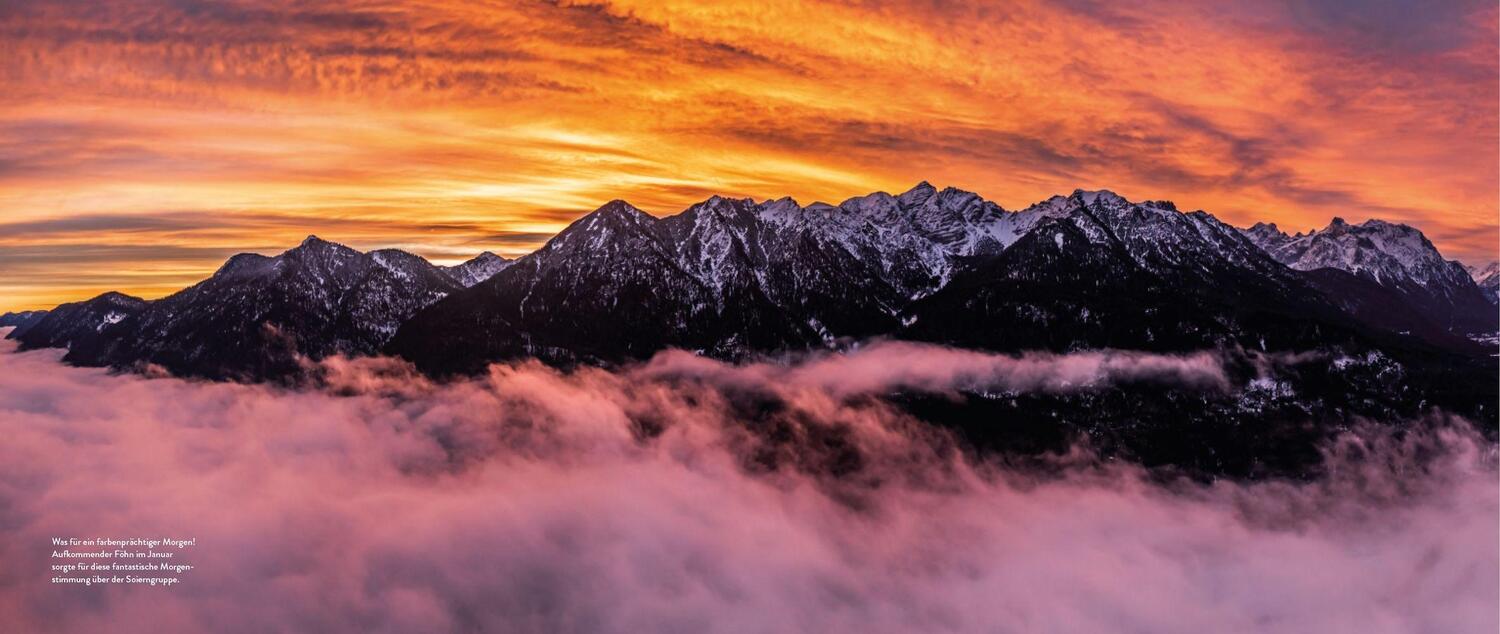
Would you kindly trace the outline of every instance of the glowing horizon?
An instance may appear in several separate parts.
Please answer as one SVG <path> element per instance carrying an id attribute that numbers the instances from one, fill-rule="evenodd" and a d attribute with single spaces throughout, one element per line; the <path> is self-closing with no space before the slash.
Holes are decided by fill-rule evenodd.
<path id="1" fill-rule="evenodd" d="M 112 290 L 158 298 L 206 277 L 234 252 L 280 252 L 311 233 L 361 249 L 399 247 L 448 264 L 487 250 L 513 257 L 529 252 L 574 218 L 620 197 L 655 215 L 671 214 L 711 195 L 835 202 L 874 191 L 900 192 L 921 180 L 968 189 L 1011 210 L 1076 189 L 1111 189 L 1132 200 L 1168 199 L 1240 226 L 1267 220 L 1292 233 L 1322 227 L 1334 216 L 1408 223 L 1424 231 L 1447 256 L 1474 264 L 1496 259 L 1500 119 L 1496 7 L 1480 2 L 1274 3 L 1248 8 L 1231 2 L 1149 3 L 1127 9 L 1066 0 L 1011 4 L 728 2 L 554 2 L 473 4 L 435 0 L 210 3 L 193 1 L 116 3 L 82 14 L 61 0 L 0 7 L 0 85 L 7 93 L 0 116 L 0 311 L 46 307 Z"/>

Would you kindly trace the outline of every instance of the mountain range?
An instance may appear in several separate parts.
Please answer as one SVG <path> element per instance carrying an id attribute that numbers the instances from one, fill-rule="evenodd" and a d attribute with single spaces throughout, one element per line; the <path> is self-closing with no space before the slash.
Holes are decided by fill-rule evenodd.
<path id="1" fill-rule="evenodd" d="M 174 373 L 222 378 L 262 379 L 295 370 L 294 358 L 395 352 L 436 373 L 473 371 L 492 361 L 531 355 L 558 362 L 614 363 L 677 347 L 726 358 L 841 345 L 873 337 L 898 337 L 990 349 L 1118 347 L 1163 350 L 1234 344 L 1256 347 L 1327 344 L 1325 329 L 1397 332 L 1448 349 L 1474 351 L 1470 338 L 1495 333 L 1499 319 L 1492 299 L 1497 265 L 1472 273 L 1443 255 L 1414 227 L 1373 220 L 1355 226 L 1336 218 L 1326 229 L 1290 236 L 1267 223 L 1239 231 L 1203 211 L 1181 213 L 1168 201 L 1131 202 L 1108 191 L 1056 196 L 1014 213 L 958 188 L 938 190 L 925 182 L 898 196 L 878 192 L 833 205 L 714 197 L 660 220 L 618 199 L 581 218 L 533 253 L 514 261 L 486 252 L 458 266 L 438 267 L 411 253 L 390 249 L 361 253 L 313 236 L 279 256 L 237 254 L 206 281 L 151 303 L 112 293 L 77 304 L 1 317 L 24 347 L 67 347 L 72 362 L 91 365 L 157 364 Z"/>
<path id="2" fill-rule="evenodd" d="M 437 377 L 476 373 L 495 361 L 533 357 L 556 365 L 629 363 L 673 347 L 731 360 L 843 349 L 887 337 L 1001 352 L 1111 348 L 1169 352 L 1222 349 L 1247 362 L 1256 355 L 1321 351 L 1331 358 L 1359 359 L 1288 386 L 1287 408 L 1337 417 L 1419 411 L 1434 405 L 1489 421 L 1495 417 L 1497 370 L 1493 353 L 1500 312 L 1495 303 L 1496 265 L 1473 272 L 1447 259 L 1414 227 L 1374 220 L 1355 225 L 1336 218 L 1325 229 L 1290 236 L 1269 223 L 1240 230 L 1203 211 L 1181 212 L 1170 201 L 1129 201 L 1109 191 L 1074 191 L 1013 212 L 959 188 L 938 189 L 924 182 L 898 196 L 880 192 L 834 204 L 713 197 L 660 219 L 617 199 L 581 217 L 533 253 L 512 261 L 487 253 L 455 267 L 438 267 L 413 254 L 391 249 L 364 253 L 313 237 L 275 257 L 243 253 L 231 258 L 209 279 L 153 302 L 113 293 L 43 312 L 0 316 L 22 348 L 66 347 L 65 361 L 82 365 L 162 369 L 172 374 L 234 380 L 296 380 L 312 361 L 332 355 L 392 354 Z M 1241 417 L 1242 403 L 1217 410 L 1215 421 Z M 1213 408 L 1198 407 L 1183 420 L 1202 418 Z"/>

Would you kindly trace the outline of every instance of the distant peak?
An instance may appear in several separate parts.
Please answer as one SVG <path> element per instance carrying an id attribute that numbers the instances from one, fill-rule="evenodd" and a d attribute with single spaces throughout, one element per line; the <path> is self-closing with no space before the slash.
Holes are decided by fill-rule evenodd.
<path id="1" fill-rule="evenodd" d="M 338 243 L 325 240 L 315 235 L 308 235 L 294 250 L 310 251 L 335 250 L 344 250 L 353 251 L 353 249 Z"/>
<path id="2" fill-rule="evenodd" d="M 903 204 L 911 204 L 926 200 L 937 194 L 937 189 L 927 181 L 923 180 L 905 192 L 896 197 Z"/>
<path id="3" fill-rule="evenodd" d="M 506 262 L 511 261 L 507 258 L 496 254 L 490 251 L 486 250 L 469 259 L 462 264 L 465 265 L 476 265 L 484 263 L 497 262 Z"/>
<path id="4" fill-rule="evenodd" d="M 622 199 L 616 199 L 609 202 L 581 218 L 574 226 L 591 229 L 602 226 L 632 225 L 656 220 L 656 219 Z"/>
<path id="5" fill-rule="evenodd" d="M 940 196 L 946 199 L 956 199 L 978 197 L 976 193 L 972 192 L 952 186 L 948 186 L 939 192 Z"/>
<path id="6" fill-rule="evenodd" d="M 140 305 L 144 304 L 146 300 L 116 291 L 107 291 L 88 301 L 91 302 L 106 302 L 114 304 L 135 305 Z"/>
<path id="7" fill-rule="evenodd" d="M 591 215 L 620 216 L 632 216 L 645 214 L 644 212 L 623 199 L 614 199 L 594 211 Z"/>
<path id="8" fill-rule="evenodd" d="M 1281 231 L 1276 223 L 1257 222 L 1247 230 L 1250 234 L 1265 237 L 1276 236 L 1287 237 L 1287 234 Z"/>
<path id="9" fill-rule="evenodd" d="M 739 205 L 749 206 L 754 204 L 753 200 L 748 198 L 740 199 L 715 194 L 694 206 L 709 209 L 717 209 Z"/>
<path id="10" fill-rule="evenodd" d="M 788 211 L 801 209 L 801 205 L 793 198 L 789 196 L 784 196 L 775 200 L 769 199 L 760 205 L 763 209 L 769 211 Z"/>
<path id="11" fill-rule="evenodd" d="M 1169 200 L 1155 200 L 1153 201 L 1146 201 L 1141 205 L 1148 207 L 1153 207 L 1159 209 L 1173 211 L 1178 211 L 1178 209 L 1174 202 Z"/>
<path id="12" fill-rule="evenodd" d="M 212 277 L 221 277 L 259 270 L 270 263 L 274 262 L 273 258 L 254 253 L 239 253 L 228 258 L 222 266 L 214 273 Z"/>
<path id="13" fill-rule="evenodd" d="M 335 257 L 340 258 L 346 258 L 358 255 L 360 252 L 341 244 L 324 240 L 314 235 L 309 235 L 296 247 L 288 250 L 277 257 L 290 257 L 296 259 L 312 257 L 321 258 Z M 251 257 L 246 260 L 253 260 Z"/>
<path id="14" fill-rule="evenodd" d="M 1330 227 L 1335 226 L 1347 226 L 1346 221 L 1341 217 L 1333 217 L 1330 223 Z"/>
<path id="15" fill-rule="evenodd" d="M 1095 190 L 1091 190 L 1075 189 L 1071 197 L 1079 201 L 1086 206 L 1091 205 L 1100 200 L 1115 203 L 1120 203 L 1129 202 L 1121 196 L 1110 190 L 1105 189 Z"/>

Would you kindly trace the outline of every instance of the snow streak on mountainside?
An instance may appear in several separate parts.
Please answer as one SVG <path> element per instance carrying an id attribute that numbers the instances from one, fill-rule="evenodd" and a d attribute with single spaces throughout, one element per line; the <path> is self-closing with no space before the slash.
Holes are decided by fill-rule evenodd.
<path id="1" fill-rule="evenodd" d="M 1493 262 L 1483 267 L 1468 267 L 1468 271 L 1485 296 L 1493 303 L 1500 303 L 1500 281 L 1500 262 Z"/>
<path id="2" fill-rule="evenodd" d="M 491 361 L 533 356 L 559 363 L 629 361 L 675 346 L 724 359 L 841 347 L 872 338 L 891 337 L 994 350 L 1118 348 L 1176 351 L 1222 346 L 1287 350 L 1336 345 L 1378 349 L 1370 336 L 1400 335 L 1468 354 L 1473 344 L 1459 335 L 1495 331 L 1495 312 L 1466 272 L 1444 260 L 1415 229 L 1373 221 L 1354 227 L 1341 222 L 1307 236 L 1288 236 L 1265 224 L 1242 232 L 1201 211 L 1183 213 L 1166 201 L 1131 202 L 1109 191 L 1074 191 L 1012 213 L 970 192 L 921 183 L 898 196 L 880 192 L 834 204 L 714 197 L 660 220 L 618 199 L 579 219 L 536 252 L 514 261 L 486 253 L 454 267 L 438 267 L 398 249 L 363 253 L 313 237 L 279 256 L 237 255 L 208 280 L 162 300 L 114 311 L 115 321 L 100 325 L 94 314 L 68 310 L 11 333 L 27 347 L 66 346 L 72 363 L 123 366 L 159 365 L 172 372 L 223 378 L 279 378 L 299 371 L 304 358 L 394 352 L 438 373 L 475 372 Z"/>
<path id="3" fill-rule="evenodd" d="M 393 334 L 398 325 L 416 311 L 461 288 L 457 280 L 418 256 L 391 248 L 364 253 L 310 236 L 299 246 L 275 257 L 247 254 L 233 256 L 209 279 L 168 297 L 150 303 L 132 298 L 121 310 L 97 306 L 126 302 L 107 294 L 66 311 L 63 306 L 30 328 L 12 334 L 26 348 L 68 346 L 68 361 L 88 365 L 158 365 L 174 373 L 221 378 L 249 379 L 276 378 L 297 372 L 300 354 L 316 359 L 333 354 L 372 354 Z M 59 327 L 79 311 L 102 314 L 103 321 L 92 333 Z"/>
<path id="4" fill-rule="evenodd" d="M 833 205 L 714 197 L 659 219 L 617 199 L 580 218 L 537 251 L 511 262 L 486 254 L 456 267 L 441 267 L 393 248 L 363 253 L 313 237 L 279 256 L 237 255 L 209 279 L 164 299 L 149 302 L 114 294 L 58 308 L 12 333 L 24 348 L 65 347 L 67 362 L 235 380 L 318 381 L 319 359 L 390 353 L 435 376 L 483 373 L 495 362 L 537 360 L 556 365 L 633 366 L 673 348 L 728 361 L 791 361 L 809 354 L 869 349 L 887 338 L 937 344 L 939 348 L 1021 354 L 1114 350 L 1206 356 L 1221 359 L 1236 395 L 1127 383 L 1096 394 L 1040 396 L 981 391 L 931 397 L 893 393 L 891 404 L 938 426 L 955 429 L 974 447 L 1027 454 L 1057 450 L 1084 436 L 1104 451 L 1206 474 L 1298 473 L 1317 458 L 1305 452 L 1324 431 L 1376 420 L 1412 419 L 1435 408 L 1495 427 L 1500 369 L 1476 332 L 1495 332 L 1496 311 L 1465 271 L 1441 257 L 1415 229 L 1373 222 L 1291 237 L 1263 224 L 1242 232 L 1201 211 L 1182 213 L 1168 201 L 1132 202 L 1109 191 L 1074 191 L 1012 213 L 969 192 L 921 184 L 897 196 L 879 192 Z"/>
<path id="5" fill-rule="evenodd" d="M 1200 312 L 1193 323 L 1152 322 L 1151 312 L 1181 313 L 1183 291 L 1233 284 L 1244 297 L 1270 297 L 1263 304 L 1284 314 L 1337 312 L 1300 279 L 1232 227 L 1203 212 L 1181 213 L 1169 202 L 1133 203 L 1111 192 L 1076 191 L 1013 213 L 958 188 L 938 189 L 924 182 L 897 196 L 879 192 L 834 205 L 715 197 L 660 220 L 617 200 L 571 224 L 543 248 L 486 281 L 419 314 L 392 340 L 391 349 L 436 371 L 474 371 L 490 360 L 528 356 L 570 361 L 639 359 L 665 347 L 680 347 L 730 359 L 760 352 L 826 347 L 875 336 L 911 336 L 951 344 L 1013 349 L 1027 344 L 1063 349 L 1104 345 L 1181 349 L 1239 340 L 1260 342 L 1232 315 Z M 1044 243 L 1012 251 L 1043 227 L 1054 228 Z M 1137 293 L 1132 306 L 1108 306 L 1128 286 Z M 1008 285 L 1006 292 L 977 303 L 971 301 L 997 283 Z M 1040 329 L 1057 331 L 1037 339 L 1031 333 Z M 935 298 L 959 295 L 959 305 Z"/>
<path id="6" fill-rule="evenodd" d="M 458 265 L 441 268 L 452 278 L 465 288 L 470 287 L 491 277 L 495 274 L 511 265 L 514 261 L 487 251 L 475 257 Z"/>
<path id="7" fill-rule="evenodd" d="M 1272 224 L 1256 224 L 1244 233 L 1279 261 L 1298 271 L 1339 270 L 1373 282 L 1405 298 L 1406 303 L 1421 308 L 1435 326 L 1457 334 L 1494 333 L 1496 328 L 1494 310 L 1463 265 L 1446 259 L 1421 232 L 1409 226 L 1374 219 L 1355 225 L 1336 217 L 1325 229 L 1287 236 Z"/>
<path id="8" fill-rule="evenodd" d="M 1280 232 L 1274 225 L 1258 224 L 1246 231 L 1246 235 L 1257 241 L 1265 250 L 1292 268 L 1305 271 L 1320 268 L 1333 268 L 1369 276 L 1383 283 L 1414 284 L 1426 287 L 1439 288 L 1459 286 L 1468 276 L 1462 265 L 1445 259 L 1420 231 L 1406 225 L 1389 223 L 1379 220 L 1370 220 L 1353 226 L 1340 218 L 1334 218 L 1326 228 L 1292 236 Z"/>
<path id="9" fill-rule="evenodd" d="M 108 292 L 88 300 L 64 304 L 17 324 L 7 337 L 21 341 L 24 348 L 63 348 L 69 350 L 65 359 L 87 365 L 96 365 L 102 354 L 128 328 L 121 323 L 130 321 L 148 306 L 147 300 L 115 292 Z"/>

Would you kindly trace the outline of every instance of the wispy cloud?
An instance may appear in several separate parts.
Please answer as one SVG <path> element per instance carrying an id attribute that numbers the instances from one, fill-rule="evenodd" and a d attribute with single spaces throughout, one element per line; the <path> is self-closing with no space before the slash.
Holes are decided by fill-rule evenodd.
<path id="1" fill-rule="evenodd" d="M 275 234 L 239 233 L 240 241 L 292 243 L 306 232 L 384 244 L 419 244 L 435 254 L 480 246 L 518 255 L 541 240 L 475 244 L 483 235 L 543 236 L 605 200 L 622 197 L 658 214 L 673 212 L 710 193 L 831 200 L 926 180 L 972 189 L 1011 208 L 1079 187 L 1109 187 L 1139 198 L 1168 199 L 1242 223 L 1265 219 L 1295 230 L 1324 225 L 1329 217 L 1379 216 L 1432 229 L 1446 253 L 1474 260 L 1494 257 L 1498 159 L 1497 10 L 1483 3 L 1226 2 L 1103 3 L 1073 0 L 1022 2 L 578 2 L 474 3 L 425 0 L 354 2 L 139 0 L 81 7 L 70 0 L 37 0 L 0 8 L 0 34 L 7 52 L 0 64 L 0 202 L 8 222 L 44 222 L 62 217 L 143 216 L 190 208 L 224 216 L 275 214 L 304 220 Z M 178 239 L 143 228 L 126 234 L 132 245 L 181 245 Z M 321 227 L 336 220 L 364 222 L 369 231 L 345 237 Z M 26 305 L 73 298 L 79 289 L 59 285 L 49 300 L 34 296 Z M 421 231 L 423 225 L 475 226 L 473 234 Z M 17 245 L 27 234 L 0 235 Z"/>

